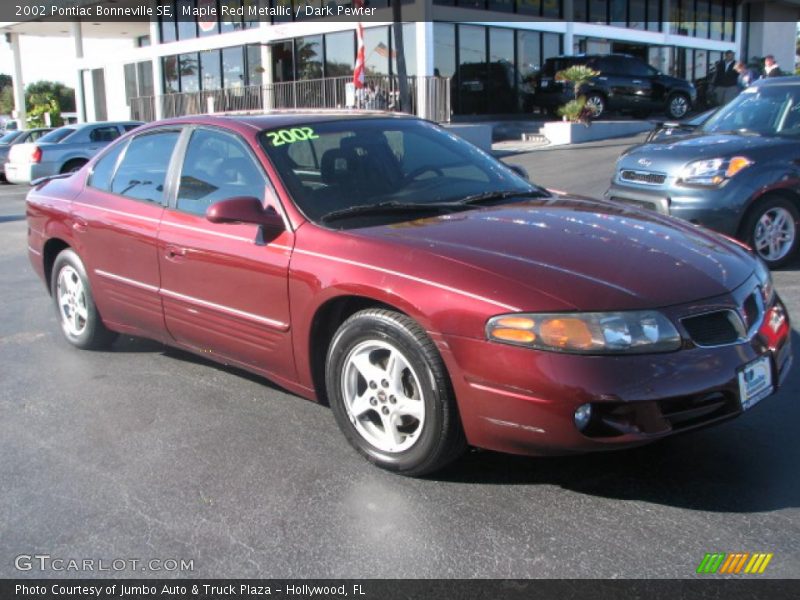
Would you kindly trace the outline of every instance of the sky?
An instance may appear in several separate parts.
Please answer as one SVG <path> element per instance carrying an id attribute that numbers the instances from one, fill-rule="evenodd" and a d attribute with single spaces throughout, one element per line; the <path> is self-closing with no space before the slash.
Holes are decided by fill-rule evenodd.
<path id="1" fill-rule="evenodd" d="M 58 81 L 74 88 L 77 82 L 77 73 L 74 67 L 74 47 L 71 37 L 39 37 L 22 35 L 20 39 L 23 78 L 26 85 L 33 82 L 41 80 Z M 131 41 L 126 41 L 84 38 L 84 54 L 97 53 L 105 53 L 119 48 L 121 43 L 129 48 Z M 0 35 L 0 72 L 13 76 L 13 59 L 9 44 Z"/>

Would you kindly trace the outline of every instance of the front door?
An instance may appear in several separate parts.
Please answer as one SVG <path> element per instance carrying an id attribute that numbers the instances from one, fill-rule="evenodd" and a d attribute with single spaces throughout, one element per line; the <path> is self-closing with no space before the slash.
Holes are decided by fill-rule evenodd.
<path id="1" fill-rule="evenodd" d="M 164 211 L 159 234 L 159 259 L 161 274 L 161 293 L 167 329 L 176 342 L 223 362 L 232 362 L 260 371 L 285 377 L 294 377 L 294 365 L 289 329 L 288 270 L 294 235 L 288 229 L 265 239 L 258 225 L 249 224 L 213 224 L 205 218 L 206 208 L 218 201 L 239 196 L 255 196 L 278 209 L 277 199 L 261 166 L 247 144 L 236 135 L 215 128 L 199 127 L 191 131 L 180 173 L 174 205 Z"/>

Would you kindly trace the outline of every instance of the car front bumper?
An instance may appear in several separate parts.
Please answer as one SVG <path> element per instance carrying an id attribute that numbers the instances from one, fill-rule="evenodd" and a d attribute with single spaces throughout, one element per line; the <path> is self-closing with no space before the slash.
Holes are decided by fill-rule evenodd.
<path id="1" fill-rule="evenodd" d="M 746 202 L 754 191 L 742 186 L 739 182 L 731 181 L 719 188 L 693 188 L 671 185 L 669 179 L 664 186 L 635 185 L 620 181 L 618 171 L 605 195 L 606 199 L 656 211 L 662 214 L 674 216 L 706 227 L 733 237 L 737 235 Z"/>
<path id="2" fill-rule="evenodd" d="M 745 342 L 710 348 L 691 346 L 671 353 L 644 355 L 591 356 L 546 352 L 498 344 L 484 340 L 444 335 L 438 344 L 451 372 L 464 428 L 470 445 L 497 451 L 529 455 L 556 455 L 608 450 L 640 445 L 672 435 L 716 424 L 736 417 L 744 412 L 740 399 L 739 370 L 761 356 L 768 356 L 772 368 L 773 393 L 787 377 L 792 359 L 789 317 L 779 299 L 767 309 L 757 333 Z M 586 403 L 592 404 L 593 418 L 582 433 L 574 423 L 575 409 Z M 784 316 L 778 327 L 772 316 L 781 311 Z"/>

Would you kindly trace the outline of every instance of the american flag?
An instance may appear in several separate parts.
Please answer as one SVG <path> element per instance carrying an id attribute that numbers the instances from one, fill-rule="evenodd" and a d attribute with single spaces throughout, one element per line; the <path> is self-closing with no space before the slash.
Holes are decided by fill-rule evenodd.
<path id="1" fill-rule="evenodd" d="M 365 82 L 365 51 L 363 26 L 359 21 L 357 29 L 357 53 L 354 71 L 353 82 L 356 89 L 364 88 Z"/>
<path id="2" fill-rule="evenodd" d="M 392 51 L 391 53 L 385 43 L 381 42 L 377 44 L 374 50 L 376 54 L 385 58 L 390 58 L 388 57 L 396 58 L 396 52 Z"/>

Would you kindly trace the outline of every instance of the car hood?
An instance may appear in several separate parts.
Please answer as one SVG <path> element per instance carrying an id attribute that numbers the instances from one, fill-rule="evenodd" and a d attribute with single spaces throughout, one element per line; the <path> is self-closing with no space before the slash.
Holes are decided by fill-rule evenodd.
<path id="1" fill-rule="evenodd" d="M 457 286 L 483 296 L 501 299 L 505 303 L 526 310 L 624 310 L 670 306 L 725 294 L 742 284 L 753 273 L 754 260 L 739 246 L 718 235 L 665 216 L 603 201 L 561 196 L 468 211 L 402 223 L 352 230 L 347 233 L 379 243 L 383 251 L 410 253 L 409 260 L 418 271 L 415 275 Z"/>
<path id="2" fill-rule="evenodd" d="M 711 134 L 695 133 L 674 138 L 663 139 L 633 147 L 618 160 L 618 167 L 642 169 L 669 173 L 691 161 L 704 159 L 727 158 L 740 154 L 747 156 L 759 154 L 763 148 L 773 152 L 777 146 L 793 143 L 781 138 L 763 136 L 755 134 Z"/>

